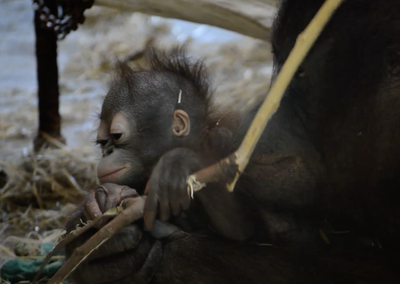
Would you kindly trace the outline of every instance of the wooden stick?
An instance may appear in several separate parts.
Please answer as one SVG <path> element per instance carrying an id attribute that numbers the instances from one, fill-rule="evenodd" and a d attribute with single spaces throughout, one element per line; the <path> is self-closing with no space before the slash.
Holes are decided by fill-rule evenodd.
<path id="1" fill-rule="evenodd" d="M 275 7 L 276 0 L 95 0 L 94 4 L 96 5 L 120 9 L 124 11 L 140 12 L 146 14 L 169 18 L 179 19 L 218 27 L 239 33 L 248 36 L 268 41 L 270 39 L 271 25 L 276 11 Z"/>
<path id="2" fill-rule="evenodd" d="M 128 198 L 123 201 L 125 209 L 121 212 L 112 220 L 103 227 L 87 241 L 82 245 L 80 247 L 76 248 L 71 256 L 66 262 L 46 284 L 59 284 L 75 270 L 93 251 L 99 247 L 123 228 L 133 222 L 143 217 L 144 206 L 146 198 L 144 197 L 139 197 L 137 198 Z"/>
<path id="3" fill-rule="evenodd" d="M 118 214 L 118 208 L 114 208 L 109 211 L 110 212 L 106 212 L 101 216 L 82 227 L 71 232 L 62 239 L 46 256 L 41 265 L 32 282 L 33 284 L 37 281 L 45 266 L 49 261 L 52 257 L 54 253 L 58 251 L 74 240 L 88 230 L 101 223 L 104 221 L 114 217 Z"/>
<path id="4" fill-rule="evenodd" d="M 327 0 L 322 6 L 305 30 L 298 36 L 294 47 L 288 58 L 282 68 L 276 80 L 269 93 L 253 120 L 247 133 L 238 150 L 227 158 L 220 161 L 207 168 L 203 169 L 188 177 L 187 183 L 189 191 L 193 192 L 201 189 L 207 182 L 211 182 L 219 180 L 227 180 L 227 187 L 228 191 L 233 191 L 239 177 L 243 172 L 246 167 L 253 152 L 268 122 L 272 116 L 277 110 L 284 93 L 293 76 L 327 23 L 336 10 L 344 0 Z M 235 172 L 225 170 L 236 168 Z"/>

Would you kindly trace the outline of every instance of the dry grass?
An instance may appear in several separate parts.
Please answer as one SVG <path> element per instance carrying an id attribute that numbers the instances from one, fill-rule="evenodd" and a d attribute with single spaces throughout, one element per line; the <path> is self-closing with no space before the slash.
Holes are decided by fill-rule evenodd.
<path id="1" fill-rule="evenodd" d="M 81 196 L 84 185 L 89 182 L 94 182 L 95 172 L 95 161 L 94 157 L 76 150 L 73 152 L 60 148 L 62 149 L 47 149 L 36 155 L 33 154 L 23 155 L 14 161 L 0 162 L 3 174 L 3 185 L 0 192 L 0 201 L 4 208 L 6 207 L 11 208 L 14 206 L 32 206 L 41 209 L 51 209 L 57 207 L 58 201 L 69 202 L 75 202 Z"/>
<path id="2" fill-rule="evenodd" d="M 40 258 L 37 250 L 41 244 L 49 242 L 56 242 L 60 237 L 69 213 L 75 208 L 75 204 L 79 202 L 83 196 L 82 188 L 88 183 L 95 183 L 95 169 L 96 159 L 91 152 L 87 153 L 83 151 L 71 150 L 67 148 L 47 149 L 36 155 L 30 154 L 20 156 L 13 161 L 0 162 L 1 175 L 0 180 L 0 204 L 2 212 L 0 219 L 0 264 L 9 259 L 18 258 L 25 260 L 30 260 Z"/>

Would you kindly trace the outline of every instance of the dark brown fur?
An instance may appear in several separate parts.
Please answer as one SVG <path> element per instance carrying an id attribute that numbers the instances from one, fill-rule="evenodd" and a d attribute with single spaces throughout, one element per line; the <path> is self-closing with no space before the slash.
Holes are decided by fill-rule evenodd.
<path id="1" fill-rule="evenodd" d="M 152 206 L 158 209 L 159 219 L 167 219 L 172 215 L 170 222 L 187 231 L 164 240 L 163 256 L 159 259 L 150 253 L 153 265 L 121 270 L 106 269 L 110 262 L 105 258 L 87 266 L 88 271 L 104 271 L 104 275 L 115 280 L 125 277 L 121 283 L 134 283 L 132 274 L 141 275 L 146 271 L 156 272 L 151 283 L 372 283 L 379 281 L 393 284 L 397 281 L 400 228 L 400 211 L 396 195 L 400 186 L 400 112 L 400 87 L 398 75 L 399 19 L 400 1 L 347 0 L 337 12 L 302 64 L 284 96 L 279 109 L 270 121 L 257 146 L 248 166 L 238 182 L 233 194 L 226 193 L 223 184 L 211 184 L 196 194 L 189 209 L 186 188 L 186 178 L 189 174 L 234 151 L 240 144 L 259 106 L 240 117 L 238 124 L 231 121 L 223 126 L 210 118 L 208 96 L 199 85 L 205 82 L 200 78 L 199 65 L 191 65 L 174 57 L 152 55 L 154 61 L 149 70 L 130 71 L 129 76 L 114 85 L 104 103 L 101 120 L 111 119 L 112 113 L 125 109 L 136 126 L 131 143 L 138 143 L 125 151 L 143 164 L 142 180 L 130 179 L 126 184 L 139 190 L 149 181 L 149 196 L 155 196 Z M 322 4 L 323 0 L 283 0 L 274 25 L 273 42 L 275 76 L 293 47 L 298 34 L 304 29 Z M 171 137 L 170 129 L 179 91 L 183 89 L 188 101 L 187 110 L 194 124 L 194 132 L 186 138 Z M 129 262 L 135 254 L 134 250 L 117 259 Z M 277 247 L 255 246 L 255 242 L 272 243 Z M 383 249 L 376 249 L 376 239 L 380 239 Z M 326 234 L 330 246 L 326 246 L 321 234 Z M 111 271 L 121 273 L 113 278 Z"/>

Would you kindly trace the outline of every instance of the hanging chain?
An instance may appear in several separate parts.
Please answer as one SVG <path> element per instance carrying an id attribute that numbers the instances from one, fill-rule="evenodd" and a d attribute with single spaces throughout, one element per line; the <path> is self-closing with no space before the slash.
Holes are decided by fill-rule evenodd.
<path id="1" fill-rule="evenodd" d="M 94 0 L 56 0 L 56 11 L 51 11 L 46 5 L 44 0 L 33 0 L 33 6 L 34 10 L 38 12 L 41 20 L 46 27 L 53 29 L 59 39 L 64 39 L 66 35 L 73 31 L 77 30 L 79 24 L 83 24 L 85 20 L 84 11 L 92 7 Z"/>

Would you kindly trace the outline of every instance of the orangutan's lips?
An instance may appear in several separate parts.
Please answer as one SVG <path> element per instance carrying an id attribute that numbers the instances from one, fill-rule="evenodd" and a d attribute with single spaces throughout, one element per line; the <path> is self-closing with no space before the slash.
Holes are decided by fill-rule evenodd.
<path id="1" fill-rule="evenodd" d="M 123 168 L 120 168 L 114 171 L 110 172 L 98 177 L 98 178 L 100 181 L 101 182 L 106 178 L 116 174 L 116 173 L 120 173 L 119 172 L 126 169 L 126 167 L 121 167 Z"/>

